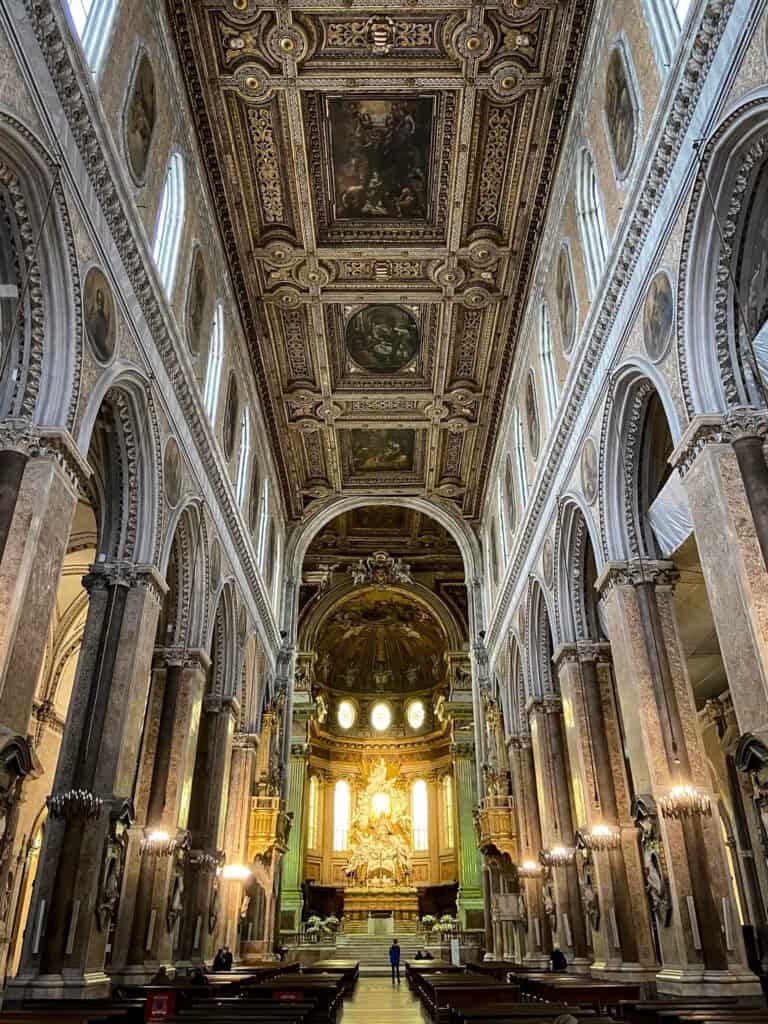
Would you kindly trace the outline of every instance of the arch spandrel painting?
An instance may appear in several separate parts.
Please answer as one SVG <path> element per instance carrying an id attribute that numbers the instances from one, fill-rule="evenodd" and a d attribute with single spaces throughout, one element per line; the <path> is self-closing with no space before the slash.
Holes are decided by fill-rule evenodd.
<path id="1" fill-rule="evenodd" d="M 359 367 L 375 374 L 390 374 L 397 373 L 411 363 L 419 350 L 420 342 L 418 323 L 408 310 L 396 305 L 372 305 L 359 310 L 350 317 L 346 327 L 346 344 L 350 356 Z"/>
<path id="2" fill-rule="evenodd" d="M 443 681 L 445 666 L 446 637 L 440 623 L 428 608 L 407 595 L 389 589 L 386 594 L 371 588 L 355 592 L 336 606 L 322 623 L 317 646 L 317 672 L 319 680 L 331 689 L 348 692 L 358 691 L 370 694 L 417 692 L 431 689 Z"/>
<path id="3" fill-rule="evenodd" d="M 563 349 L 565 353 L 569 353 L 575 340 L 576 322 L 576 314 L 569 253 L 564 244 L 560 249 L 558 259 L 556 281 L 557 304 Z"/>
<path id="4" fill-rule="evenodd" d="M 116 326 L 116 316 L 112 292 L 102 271 L 96 267 L 91 267 L 86 276 L 83 291 L 83 301 L 84 323 L 86 336 L 97 359 L 102 363 L 107 363 L 112 358 L 115 348 Z"/>
<path id="5" fill-rule="evenodd" d="M 643 309 L 643 333 L 645 348 L 650 358 L 655 362 L 659 361 L 667 352 L 672 335 L 674 311 L 674 301 L 671 282 L 667 274 L 662 271 L 655 276 L 650 285 Z"/>
<path id="6" fill-rule="evenodd" d="M 149 154 L 156 121 L 156 103 L 155 82 L 152 67 L 146 54 L 142 53 L 137 64 L 127 104 L 124 123 L 125 143 L 129 167 L 134 178 L 139 182 L 143 182 L 146 175 Z"/>
<path id="7" fill-rule="evenodd" d="M 224 452 L 227 459 L 231 458 L 234 450 L 235 438 L 239 407 L 237 381 L 233 372 L 229 378 L 222 433 Z"/>
<path id="8" fill-rule="evenodd" d="M 538 457 L 540 445 L 540 432 L 538 412 L 533 374 L 529 373 L 527 378 L 525 407 L 527 428 L 528 436 L 531 450 L 531 454 L 534 460 Z"/>
<path id="9" fill-rule="evenodd" d="M 199 246 L 195 252 L 190 278 L 187 306 L 187 335 L 189 347 L 193 356 L 197 356 L 201 350 L 204 316 L 207 297 L 207 278 L 201 251 Z"/>
<path id="10" fill-rule="evenodd" d="M 433 114 L 433 98 L 389 97 L 328 98 L 328 107 L 336 219 L 374 220 L 381 219 L 418 220 L 428 217 L 428 192 Z"/>
<path id="11" fill-rule="evenodd" d="M 633 158 L 637 128 L 637 117 L 623 51 L 618 45 L 611 53 L 606 74 L 605 101 L 605 112 L 616 168 L 620 177 L 626 175 Z"/>

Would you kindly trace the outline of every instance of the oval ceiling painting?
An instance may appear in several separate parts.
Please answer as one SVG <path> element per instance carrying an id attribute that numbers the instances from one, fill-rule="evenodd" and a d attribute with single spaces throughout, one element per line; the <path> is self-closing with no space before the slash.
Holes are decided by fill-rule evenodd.
<path id="1" fill-rule="evenodd" d="M 346 343 L 350 356 L 360 368 L 376 374 L 393 374 L 401 370 L 413 360 L 419 350 L 420 342 L 418 325 L 412 314 L 402 307 L 394 305 L 372 305 L 359 310 L 348 321 L 346 329 Z"/>

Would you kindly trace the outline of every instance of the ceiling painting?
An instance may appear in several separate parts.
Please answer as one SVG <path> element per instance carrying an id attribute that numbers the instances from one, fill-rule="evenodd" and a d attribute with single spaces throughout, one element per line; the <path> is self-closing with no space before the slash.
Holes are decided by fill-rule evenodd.
<path id="1" fill-rule="evenodd" d="M 523 312 L 531 289 L 533 266 L 595 0 L 494 0 L 473 7 L 457 0 L 419 0 L 418 10 L 388 2 L 378 9 L 361 0 L 166 0 L 187 87 L 289 517 L 297 519 L 336 496 L 367 491 L 420 495 L 450 504 L 468 520 L 479 518 L 495 436 Z"/>

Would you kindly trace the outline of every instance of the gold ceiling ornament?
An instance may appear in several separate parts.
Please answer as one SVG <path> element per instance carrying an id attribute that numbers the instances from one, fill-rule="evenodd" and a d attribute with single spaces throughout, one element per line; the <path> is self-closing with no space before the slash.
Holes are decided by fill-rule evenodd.
<path id="1" fill-rule="evenodd" d="M 384 589 L 392 586 L 413 585 L 414 581 L 411 575 L 410 566 L 399 558 L 393 558 L 385 551 L 375 551 L 365 559 L 360 559 L 347 570 L 352 579 L 353 586 L 367 586 L 376 589 Z"/>

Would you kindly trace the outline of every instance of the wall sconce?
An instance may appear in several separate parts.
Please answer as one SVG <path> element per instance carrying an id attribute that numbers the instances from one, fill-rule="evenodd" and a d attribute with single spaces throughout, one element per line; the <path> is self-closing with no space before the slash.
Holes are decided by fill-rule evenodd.
<path id="1" fill-rule="evenodd" d="M 188 839 L 188 833 L 184 831 L 172 837 L 165 831 L 161 829 L 152 829 L 145 832 L 140 844 L 139 853 L 144 856 L 165 857 L 173 855 L 177 850 L 186 846 Z"/>
<path id="2" fill-rule="evenodd" d="M 579 843 L 586 849 L 598 852 L 614 850 L 620 846 L 621 837 L 619 830 L 603 824 L 593 825 L 589 831 L 579 831 L 578 836 Z"/>
<path id="3" fill-rule="evenodd" d="M 556 845 L 549 849 L 545 849 L 540 852 L 540 860 L 543 865 L 551 868 L 568 866 L 574 861 L 575 855 L 575 848 Z"/>
<path id="4" fill-rule="evenodd" d="M 536 879 L 542 877 L 542 865 L 530 859 L 522 862 L 517 868 L 518 877 L 525 879 Z"/>
<path id="5" fill-rule="evenodd" d="M 712 816 L 711 800 L 708 794 L 702 792 L 690 785 L 678 785 L 673 787 L 667 795 L 659 799 L 658 803 L 664 817 L 679 820 L 696 816 Z"/>
<path id="6" fill-rule="evenodd" d="M 244 865 L 240 864 L 225 864 L 221 870 L 221 876 L 223 880 L 245 882 L 250 879 L 252 873 L 251 869 Z"/>

